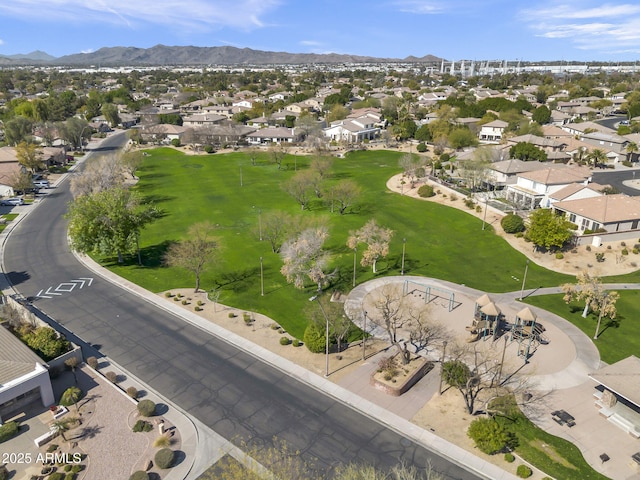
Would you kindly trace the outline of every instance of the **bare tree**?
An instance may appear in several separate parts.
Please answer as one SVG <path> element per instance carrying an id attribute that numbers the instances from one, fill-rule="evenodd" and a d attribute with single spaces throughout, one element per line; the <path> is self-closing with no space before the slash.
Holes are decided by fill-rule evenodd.
<path id="1" fill-rule="evenodd" d="M 291 215 L 283 211 L 271 211 L 263 215 L 261 223 L 262 233 L 263 238 L 269 242 L 273 253 L 278 253 L 283 242 L 287 235 L 291 230 L 293 223 L 293 219 Z"/>
<path id="2" fill-rule="evenodd" d="M 408 177 L 410 182 L 413 188 L 416 178 L 416 171 L 420 164 L 420 159 L 416 157 L 410 153 L 406 153 L 399 159 L 399 165 L 403 170 L 403 176 Z"/>
<path id="3" fill-rule="evenodd" d="M 106 190 L 123 183 L 124 177 L 122 167 L 118 159 L 115 155 L 108 155 L 99 157 L 91 160 L 80 174 L 74 175 L 71 181 L 71 191 L 75 199 L 84 195 L 94 194 Z"/>
<path id="4" fill-rule="evenodd" d="M 384 329 L 387 334 L 390 344 L 395 347 L 404 364 L 409 364 L 411 356 L 408 350 L 406 341 L 401 343 L 398 337 L 399 332 L 410 322 L 409 307 L 399 285 L 386 285 L 374 292 L 373 297 L 373 302 L 374 310 L 370 314 L 370 318 L 373 323 Z"/>
<path id="5" fill-rule="evenodd" d="M 196 282 L 194 292 L 198 292 L 200 288 L 200 278 L 202 273 L 212 261 L 218 248 L 218 243 L 211 234 L 215 228 L 210 222 L 202 222 L 191 225 L 188 230 L 186 239 L 171 245 L 165 254 L 164 261 L 166 265 L 174 267 L 184 268 L 194 273 Z"/>
<path id="6" fill-rule="evenodd" d="M 361 262 L 362 266 L 372 265 L 373 273 L 376 273 L 376 265 L 379 258 L 383 258 L 387 256 L 389 252 L 389 244 L 394 232 L 390 229 L 385 228 L 378 225 L 375 219 L 371 219 L 360 229 L 354 232 L 350 232 L 350 236 L 347 241 L 347 246 L 353 250 L 359 243 L 363 243 L 367 244 L 367 248 L 363 254 Z"/>
<path id="7" fill-rule="evenodd" d="M 458 162 L 458 175 L 464 179 L 468 188 L 474 191 L 481 186 L 482 182 L 486 181 L 488 177 L 491 154 L 489 150 L 484 147 L 476 150 L 472 159 L 470 159 Z"/>
<path id="8" fill-rule="evenodd" d="M 283 189 L 297 201 L 301 205 L 301 209 L 304 210 L 309 200 L 310 195 L 314 188 L 315 181 L 314 178 L 317 177 L 317 173 L 309 170 L 303 170 L 298 172 L 283 184 Z"/>
<path id="9" fill-rule="evenodd" d="M 19 191 L 23 192 L 23 197 L 28 188 L 33 188 L 33 183 L 32 174 L 25 171 L 20 171 L 18 172 L 14 172 L 10 177 L 8 183 L 15 191 Z"/>
<path id="10" fill-rule="evenodd" d="M 359 185 L 355 181 L 348 179 L 344 179 L 333 185 L 330 191 L 331 199 L 332 202 L 337 202 L 339 206 L 339 212 L 342 216 L 347 209 L 355 204 L 360 197 L 362 191 Z"/>
<path id="11" fill-rule="evenodd" d="M 333 275 L 327 272 L 329 264 L 329 254 L 322 247 L 328 235 L 327 227 L 307 228 L 294 238 L 284 243 L 281 249 L 280 254 L 284 262 L 281 272 L 289 283 L 293 283 L 296 288 L 303 289 L 306 277 L 317 285 L 319 293 Z"/>
<path id="12" fill-rule="evenodd" d="M 143 152 L 139 150 L 133 150 L 123 153 L 119 159 L 119 163 L 122 169 L 131 176 L 132 179 L 136 179 L 136 173 L 142 164 L 144 160 Z"/>
<path id="13" fill-rule="evenodd" d="M 259 156 L 260 150 L 255 147 L 251 147 L 247 149 L 246 148 L 245 152 L 250 161 L 252 166 L 256 166 L 257 160 Z"/>
<path id="14" fill-rule="evenodd" d="M 286 153 L 285 147 L 281 144 L 273 143 L 269 149 L 269 155 L 273 163 L 277 165 L 279 171 L 282 165 L 282 161 L 285 157 Z"/>
<path id="15" fill-rule="evenodd" d="M 599 277 L 590 275 L 588 271 L 584 271 L 577 275 L 577 284 L 565 284 L 561 287 L 565 295 L 563 298 L 567 304 L 574 300 L 585 301 L 585 306 L 582 316 L 586 318 L 590 310 L 599 315 L 595 333 L 594 339 L 598 338 L 602 318 L 607 317 L 611 319 L 615 319 L 617 312 L 616 304 L 619 297 L 618 292 L 605 290 L 602 285 Z"/>
<path id="16" fill-rule="evenodd" d="M 310 165 L 310 169 L 318 173 L 321 179 L 324 179 L 328 174 L 332 167 L 333 162 L 331 158 L 326 156 L 316 155 L 311 161 Z"/>

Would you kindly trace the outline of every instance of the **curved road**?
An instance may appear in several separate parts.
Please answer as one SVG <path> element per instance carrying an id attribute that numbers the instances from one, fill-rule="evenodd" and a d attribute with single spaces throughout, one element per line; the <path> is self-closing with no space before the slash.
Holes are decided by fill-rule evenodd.
<path id="1" fill-rule="evenodd" d="M 66 222 L 62 217 L 71 198 L 67 180 L 42 200 L 41 204 L 16 226 L 5 245 L 3 263 L 9 279 L 17 291 L 85 342 L 92 345 L 157 391 L 224 437 L 236 443 L 241 439 L 267 443 L 275 436 L 302 452 L 304 457 L 325 470 L 336 464 L 356 461 L 387 468 L 402 461 L 421 467 L 429 465 L 449 479 L 469 479 L 478 477 L 440 457 L 393 431 L 217 338 L 209 335 L 156 306 L 98 277 L 80 287 L 83 280 L 94 275 L 79 263 L 70 251 L 66 239 Z M 124 141 L 122 137 L 114 136 L 104 141 L 100 150 L 112 150 Z"/>

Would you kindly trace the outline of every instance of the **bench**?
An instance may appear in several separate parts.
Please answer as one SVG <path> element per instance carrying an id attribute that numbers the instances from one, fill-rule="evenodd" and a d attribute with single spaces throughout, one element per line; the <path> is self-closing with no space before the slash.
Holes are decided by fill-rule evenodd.
<path id="1" fill-rule="evenodd" d="M 51 431 L 48 432 L 34 439 L 34 442 L 37 447 L 40 447 L 48 442 L 57 436 L 57 432 Z"/>

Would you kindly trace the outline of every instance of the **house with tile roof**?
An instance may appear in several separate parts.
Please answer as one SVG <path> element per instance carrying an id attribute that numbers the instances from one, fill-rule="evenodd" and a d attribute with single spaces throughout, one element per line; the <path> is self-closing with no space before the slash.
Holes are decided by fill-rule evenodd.
<path id="1" fill-rule="evenodd" d="M 478 136 L 481 143 L 500 143 L 505 131 L 508 126 L 508 123 L 501 120 L 495 120 L 481 126 Z"/>
<path id="2" fill-rule="evenodd" d="M 587 229 L 592 231 L 603 229 L 610 233 L 634 231 L 636 236 L 640 221 L 640 198 L 621 194 L 615 194 L 557 202 L 553 204 L 553 210 L 564 215 L 567 219 L 578 226 L 578 233 L 583 234 Z"/>
<path id="3" fill-rule="evenodd" d="M 9 331 L 1 325 L 0 327 L 0 373 L 0 424 L 25 405 L 39 399 L 44 407 L 48 407 L 54 403 L 54 395 L 46 363 Z"/>
<path id="4" fill-rule="evenodd" d="M 367 140 L 371 140 L 375 138 L 379 135 L 380 129 L 378 125 L 380 121 L 380 116 L 368 113 L 358 117 L 335 121 L 328 127 L 323 130 L 324 136 L 329 138 L 333 141 L 344 141 L 350 143 L 358 143 Z"/>
<path id="5" fill-rule="evenodd" d="M 525 172 L 517 175 L 516 184 L 508 186 L 505 193 L 505 198 L 523 209 L 534 209 L 540 207 L 549 207 L 551 203 L 549 196 L 567 186 L 576 183 L 587 185 L 591 179 L 592 175 L 590 170 L 585 167 L 573 166 L 569 166 L 562 164 L 548 164 L 547 168 L 534 171 Z"/>

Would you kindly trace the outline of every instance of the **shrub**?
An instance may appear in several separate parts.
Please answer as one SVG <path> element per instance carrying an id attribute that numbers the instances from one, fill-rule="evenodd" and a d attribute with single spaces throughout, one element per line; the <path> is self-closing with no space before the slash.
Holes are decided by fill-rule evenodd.
<path id="1" fill-rule="evenodd" d="M 153 430 L 153 425 L 150 423 L 144 420 L 138 420 L 134 425 L 132 429 L 135 433 L 142 432 L 148 432 L 152 430 Z"/>
<path id="2" fill-rule="evenodd" d="M 626 256 L 627 254 L 628 256 L 629 252 L 627 248 L 624 248 L 621 252 L 621 254 Z"/>
<path id="3" fill-rule="evenodd" d="M 182 300 L 181 303 L 183 305 L 187 305 L 188 303 L 189 302 L 185 299 L 186 300 Z"/>
<path id="4" fill-rule="evenodd" d="M 71 470 L 71 465 L 69 464 L 65 464 L 63 468 L 65 472 L 70 472 Z"/>
<path id="5" fill-rule="evenodd" d="M 56 472 L 51 474 L 46 478 L 49 480 L 65 480 L 65 474 L 60 472 Z"/>
<path id="6" fill-rule="evenodd" d="M 16 435 L 19 431 L 19 427 L 18 423 L 14 421 L 9 421 L 11 422 L 7 422 L 0 426 L 0 444 L 10 439 Z"/>
<path id="7" fill-rule="evenodd" d="M 506 233 L 514 234 L 520 232 L 524 232 L 525 228 L 524 220 L 519 215 L 515 214 L 508 214 L 501 219 L 501 225 L 503 229 Z"/>
<path id="8" fill-rule="evenodd" d="M 591 246 L 589 245 L 587 245 L 585 249 L 587 250 L 585 251 L 591 251 Z"/>
<path id="9" fill-rule="evenodd" d="M 126 392 L 131 398 L 136 399 L 137 399 L 138 395 L 138 391 L 135 387 L 131 386 L 126 389 Z"/>
<path id="10" fill-rule="evenodd" d="M 175 147 L 179 147 L 181 144 L 180 139 L 176 138 L 175 138 L 171 140 L 171 145 Z"/>
<path id="11" fill-rule="evenodd" d="M 5 466 L 4 465 L 0 465 L 0 480 L 8 480 L 9 478 L 9 472 Z"/>
<path id="12" fill-rule="evenodd" d="M 76 473 L 78 473 L 83 470 L 84 466 L 80 464 L 76 464 L 71 467 L 71 472 Z"/>
<path id="13" fill-rule="evenodd" d="M 418 144 L 416 148 L 417 152 L 422 153 L 427 152 L 428 149 L 425 143 L 423 142 L 422 142 Z"/>
<path id="14" fill-rule="evenodd" d="M 474 209 L 475 208 L 475 204 L 473 200 L 469 198 L 465 198 L 464 201 L 465 206 L 470 209 Z"/>
<path id="15" fill-rule="evenodd" d="M 54 452 L 58 449 L 58 445 L 56 444 L 52 444 L 50 445 L 49 445 L 46 451 L 46 452 L 50 453 Z"/>
<path id="16" fill-rule="evenodd" d="M 59 404 L 63 406 L 70 406 L 78 402 L 84 396 L 82 391 L 77 387 L 73 386 L 66 389 L 61 396 L 60 401 L 59 399 Z"/>
<path id="17" fill-rule="evenodd" d="M 467 434 L 475 443 L 479 450 L 489 455 L 494 454 L 508 448 L 514 448 L 517 444 L 517 439 L 515 435 L 507 430 L 499 423 L 493 419 L 487 418 L 479 418 L 472 421 L 469 427 Z"/>
<path id="18" fill-rule="evenodd" d="M 180 301 L 180 297 L 176 295 L 174 298 L 173 296 L 173 300 L 177 302 Z"/>
<path id="19" fill-rule="evenodd" d="M 310 352 L 315 353 L 320 353 L 324 352 L 325 348 L 325 340 L 324 333 L 320 327 L 314 322 L 310 322 L 307 326 L 304 333 L 303 340 L 307 347 Z"/>
<path id="20" fill-rule="evenodd" d="M 59 356 L 71 350 L 70 342 L 63 336 L 59 335 L 56 331 L 48 327 L 38 327 L 32 332 L 23 337 L 23 341 L 40 356 L 45 360 L 50 360 Z"/>
<path id="21" fill-rule="evenodd" d="M 638 254 L 639 252 L 638 248 L 633 248 L 632 253 L 634 254 Z"/>
<path id="22" fill-rule="evenodd" d="M 129 480 L 149 480 L 149 475 L 144 471 L 135 471 L 129 478 Z"/>
<path id="23" fill-rule="evenodd" d="M 156 407 L 155 403 L 150 400 L 146 399 L 139 402 L 137 406 L 137 411 L 138 409 L 139 414 L 145 417 L 150 417 L 154 415 Z"/>
<path id="24" fill-rule="evenodd" d="M 171 292 L 165 292 L 165 297 L 169 298 L 173 296 Z"/>
<path id="25" fill-rule="evenodd" d="M 451 193 L 450 197 L 451 201 L 457 201 L 458 197 L 455 193 Z"/>
<path id="26" fill-rule="evenodd" d="M 479 205 L 477 205 L 475 209 L 477 213 L 483 212 L 482 211 L 482 207 Z"/>
<path id="27" fill-rule="evenodd" d="M 623 240 L 620 244 L 620 246 L 625 247 L 626 247 L 626 244 Z"/>
<path id="28" fill-rule="evenodd" d="M 430 185 L 422 185 L 418 190 L 418 195 L 423 198 L 433 197 L 435 194 L 433 187 Z"/>
<path id="29" fill-rule="evenodd" d="M 611 250 L 612 248 L 612 246 L 611 245 L 607 245 L 607 250 Z"/>
<path id="30" fill-rule="evenodd" d="M 169 448 L 164 448 L 156 452 L 154 459 L 156 465 L 161 469 L 167 469 L 172 467 L 173 465 L 175 455 L 173 450 Z"/>
<path id="31" fill-rule="evenodd" d="M 444 163 L 449 161 L 451 157 L 450 156 L 448 153 L 442 153 L 439 158 L 440 162 Z"/>
<path id="32" fill-rule="evenodd" d="M 94 370 L 98 368 L 98 361 L 96 357 L 92 356 L 90 357 L 88 357 L 86 361 L 89 366 L 94 369 Z"/>
<path id="33" fill-rule="evenodd" d="M 211 145 L 205 145 L 203 148 L 204 152 L 210 154 L 215 153 L 215 150 L 213 146 Z"/>
<path id="34" fill-rule="evenodd" d="M 116 373 L 112 371 L 109 371 L 105 373 L 105 377 L 110 381 L 113 383 L 116 383 L 118 379 Z"/>
<path id="35" fill-rule="evenodd" d="M 597 252 L 596 254 L 595 252 L 596 261 L 600 263 L 601 263 L 605 261 L 605 254 L 602 252 Z"/>
<path id="36" fill-rule="evenodd" d="M 301 344 L 301 342 L 297 339 L 293 339 L 292 344 L 293 347 L 299 347 Z"/>
<path id="37" fill-rule="evenodd" d="M 196 304 L 198 305 L 196 306 L 203 306 L 204 304 L 205 303 L 200 300 L 198 300 Z"/>
<path id="38" fill-rule="evenodd" d="M 558 259 L 562 259 L 564 258 L 564 254 L 562 252 L 558 252 L 555 254 L 555 258 Z"/>
<path id="39" fill-rule="evenodd" d="M 519 465 L 516 472 L 517 476 L 521 478 L 529 478 L 533 473 L 531 468 L 525 465 Z"/>
<path id="40" fill-rule="evenodd" d="M 511 453 L 506 453 L 504 457 L 505 461 L 509 463 L 513 463 L 515 460 L 515 456 Z"/>
<path id="41" fill-rule="evenodd" d="M 232 312 L 229 312 L 228 314 L 228 318 L 235 318 L 236 316 L 236 314 Z"/>
<path id="42" fill-rule="evenodd" d="M 524 232 L 518 232 L 514 234 L 515 239 L 516 238 L 520 238 L 524 237 Z"/>
<path id="43" fill-rule="evenodd" d="M 158 448 L 165 448 L 170 446 L 172 442 L 171 443 L 171 438 L 165 435 L 160 435 L 162 436 L 157 437 L 153 443 L 153 447 Z"/>
<path id="44" fill-rule="evenodd" d="M 272 323 L 270 326 L 271 329 L 274 330 L 279 330 L 280 328 L 280 326 L 276 323 Z"/>
<path id="45" fill-rule="evenodd" d="M 285 336 L 284 336 L 280 338 L 279 343 L 282 345 L 288 345 L 291 343 L 291 339 Z"/>

